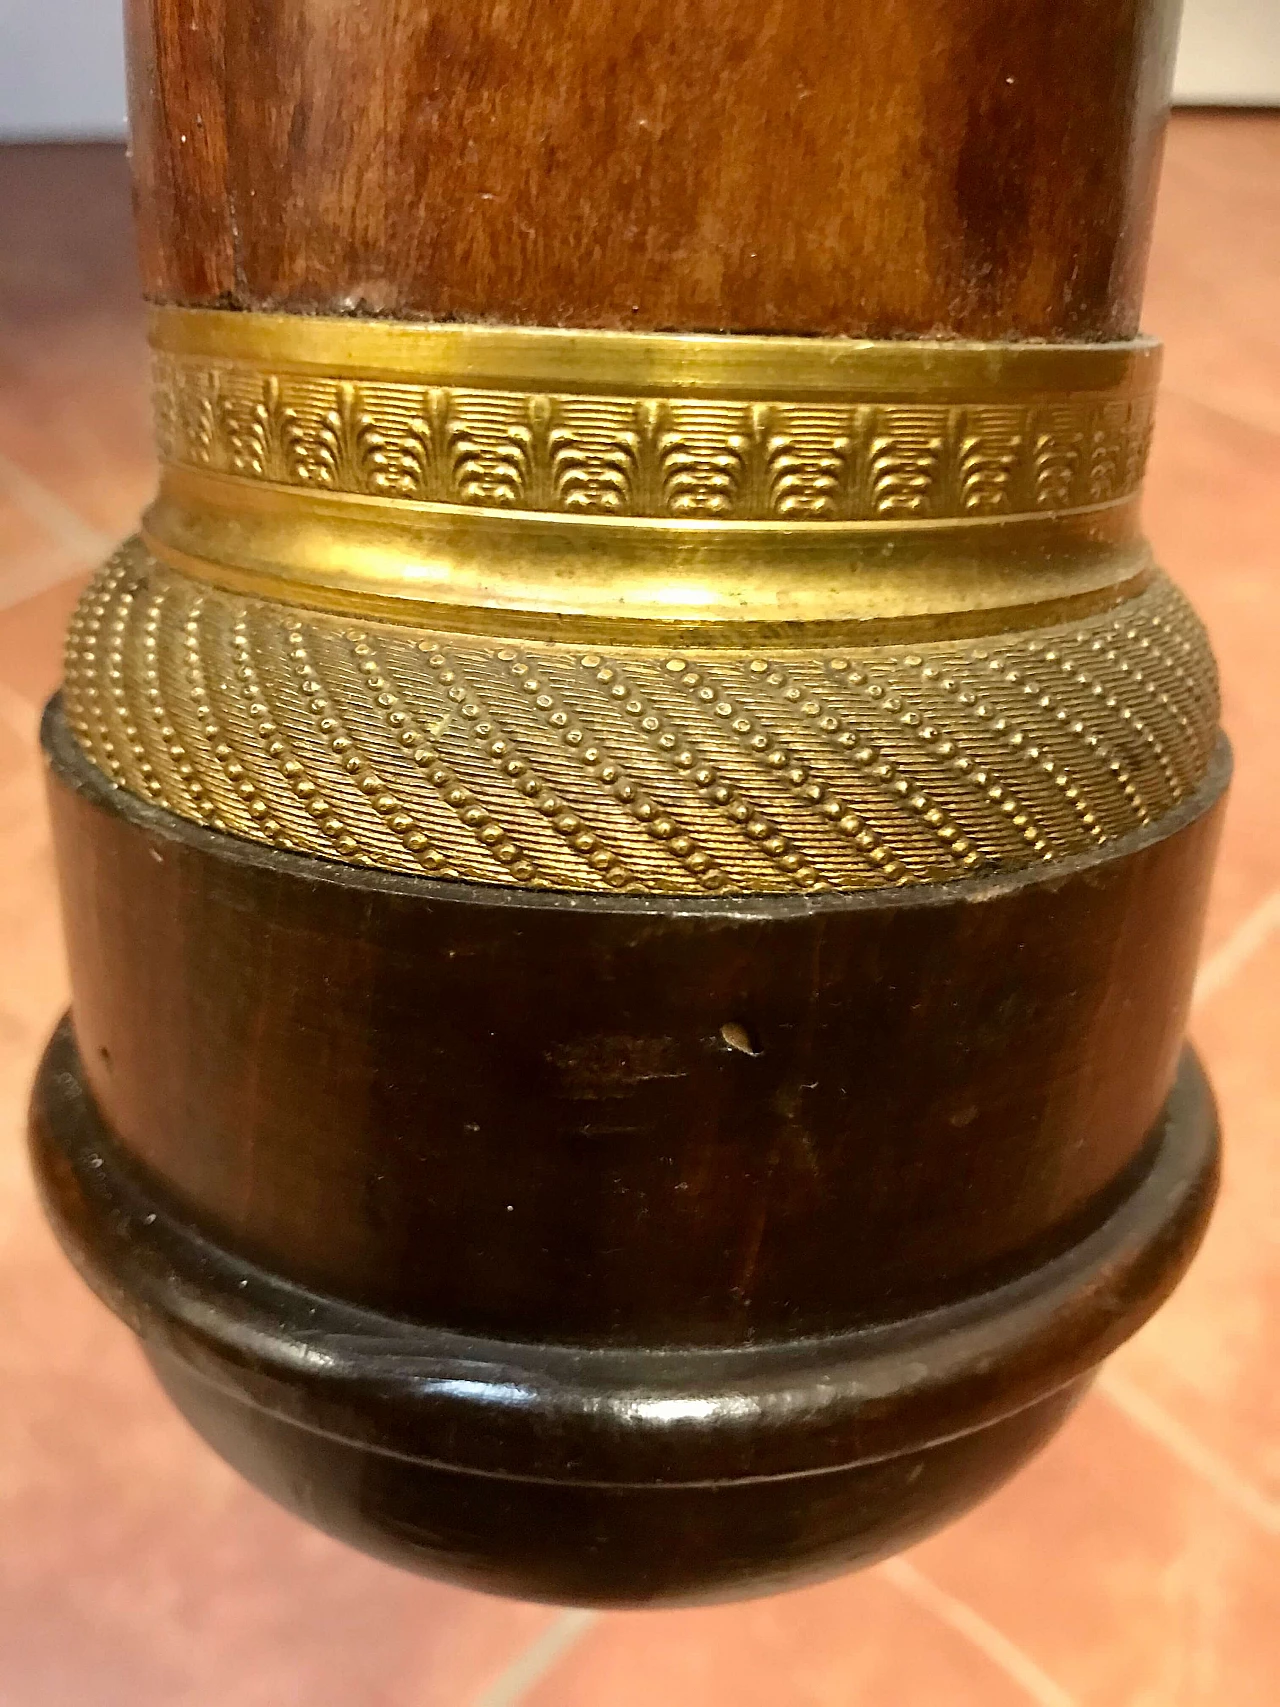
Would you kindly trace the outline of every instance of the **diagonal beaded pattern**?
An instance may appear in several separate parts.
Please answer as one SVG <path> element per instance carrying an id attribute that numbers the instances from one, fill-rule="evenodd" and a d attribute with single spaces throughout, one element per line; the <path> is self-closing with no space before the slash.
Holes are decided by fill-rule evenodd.
<path id="1" fill-rule="evenodd" d="M 359 621 L 225 592 L 164 569 L 135 541 L 120 549 L 83 598 L 69 632 L 64 703 L 83 749 L 120 787 L 188 819 L 256 841 L 344 862 L 470 881 L 577 890 L 699 894 L 862 890 L 1019 869 L 1083 852 L 1152 822 L 1195 789 L 1217 738 L 1217 675 L 1202 628 L 1180 593 L 1162 576 L 1119 605 L 1077 621 L 988 637 L 884 645 L 676 650 L 630 644 L 578 646 Z"/>

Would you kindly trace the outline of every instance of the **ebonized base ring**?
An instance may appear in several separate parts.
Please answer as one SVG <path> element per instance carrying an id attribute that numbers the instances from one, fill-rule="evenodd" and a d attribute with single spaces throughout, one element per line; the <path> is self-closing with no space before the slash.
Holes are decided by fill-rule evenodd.
<path id="1" fill-rule="evenodd" d="M 43 1061 L 33 1108 L 34 1157 L 50 1215 L 64 1245 L 94 1289 L 136 1329 L 163 1384 L 195 1427 L 253 1482 L 318 1525 L 377 1554 L 482 1588 L 553 1601 L 634 1604 L 722 1598 L 825 1575 L 904 1545 L 975 1502 L 1019 1466 L 1060 1424 L 1098 1364 L 1172 1288 L 1200 1237 L 1216 1184 L 1217 1132 L 1210 1092 L 1189 1051 L 1138 1180 L 1107 1220 L 1068 1252 L 986 1295 L 895 1323 L 817 1339 L 711 1349 L 594 1348 L 501 1341 L 416 1325 L 307 1290 L 242 1260 L 201 1235 L 117 1148 L 85 1088 L 70 1026 L 63 1023 Z"/>

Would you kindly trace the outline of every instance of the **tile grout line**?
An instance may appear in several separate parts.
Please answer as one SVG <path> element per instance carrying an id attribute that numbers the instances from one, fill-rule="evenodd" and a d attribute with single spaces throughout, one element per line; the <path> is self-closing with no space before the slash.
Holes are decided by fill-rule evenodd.
<path id="1" fill-rule="evenodd" d="M 1007 1677 L 1019 1686 L 1036 1707 L 1076 1707 L 1075 1699 L 1042 1670 L 1033 1659 L 965 1602 L 940 1587 L 904 1558 L 893 1558 L 878 1566 L 879 1573 L 903 1594 L 965 1639 L 985 1656 Z"/>
<path id="2" fill-rule="evenodd" d="M 600 1613 L 583 1609 L 569 1609 L 560 1613 L 520 1652 L 506 1669 L 475 1699 L 474 1707 L 515 1707 L 527 1694 L 599 1620 Z"/>
<path id="3" fill-rule="evenodd" d="M 1266 1533 L 1280 1534 L 1280 1505 L 1268 1498 L 1152 1396 L 1130 1378 L 1111 1367 L 1105 1367 L 1095 1382 L 1094 1391 L 1114 1406 L 1129 1421 Z M 1224 991 L 1280 927 L 1280 890 L 1273 891 L 1253 909 L 1200 968 L 1193 990 L 1192 1007 L 1195 1011 Z"/>
<path id="4" fill-rule="evenodd" d="M 0 489 L 34 521 L 66 548 L 82 556 L 101 556 L 110 551 L 113 541 L 84 520 L 75 510 L 19 465 L 0 453 Z"/>
<path id="5" fill-rule="evenodd" d="M 73 554 L 65 554 L 65 548 L 59 548 L 53 562 L 37 559 L 15 567 L 11 561 L 0 568 L 0 614 L 95 568 L 105 554 L 100 552 L 89 558 Z"/>
<path id="6" fill-rule="evenodd" d="M 1251 412 L 1236 405 L 1204 396 L 1176 384 L 1164 384 L 1161 388 L 1162 394 L 1178 398 L 1180 402 L 1188 403 L 1233 424 L 1241 425 L 1274 438 L 1280 438 L 1280 416 L 1273 418 L 1265 414 L 1255 415 Z"/>
<path id="7" fill-rule="evenodd" d="M 1105 1368 L 1094 1386 L 1140 1430 L 1165 1447 L 1168 1452 L 1268 1534 L 1280 1535 L 1280 1506 L 1258 1491 L 1161 1405 L 1124 1374 Z"/>
<path id="8" fill-rule="evenodd" d="M 1275 890 L 1241 922 L 1217 951 L 1202 964 L 1196 979 L 1192 999 L 1193 1011 L 1222 992 L 1251 959 L 1265 946 L 1270 937 L 1280 926 L 1280 890 Z"/>
<path id="9" fill-rule="evenodd" d="M 11 688 L 5 682 L 0 682 L 0 723 L 5 723 L 19 739 L 34 749 L 38 735 L 40 720 L 40 712 L 28 699 Z"/>

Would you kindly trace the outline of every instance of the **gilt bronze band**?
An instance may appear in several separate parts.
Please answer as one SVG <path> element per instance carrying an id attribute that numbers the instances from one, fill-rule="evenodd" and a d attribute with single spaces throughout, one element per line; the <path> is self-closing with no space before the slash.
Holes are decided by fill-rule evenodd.
<path id="1" fill-rule="evenodd" d="M 153 314 L 162 485 L 140 539 L 123 547 L 85 597 L 69 635 L 65 706 L 81 746 L 117 784 L 186 818 L 248 838 L 348 862 L 477 882 L 680 894 L 852 890 L 1008 871 L 1078 853 L 1153 822 L 1198 786 L 1218 725 L 1214 667 L 1200 626 L 1176 590 L 1151 567 L 1135 516 L 1158 364 L 1157 347 L 938 344 L 512 330 L 162 309 Z"/>
<path id="2" fill-rule="evenodd" d="M 343 860 L 475 881 L 683 893 L 856 889 L 1008 870 L 1086 850 L 1151 822 L 1192 791 L 1203 775 L 1217 734 L 1217 686 L 1204 632 L 1183 598 L 1163 576 L 1123 604 L 1076 622 L 973 639 L 831 649 L 800 644 L 729 648 L 531 641 L 353 620 L 235 594 L 172 574 L 135 545 L 124 549 L 85 596 L 69 631 L 64 702 L 81 745 L 118 784 L 185 817 L 260 841 Z"/>
<path id="3" fill-rule="evenodd" d="M 1159 364 L 1155 344 L 1054 346 L 908 343 L 500 329 L 161 309 L 152 318 L 163 486 L 144 526 L 148 547 L 172 568 L 239 589 L 373 615 L 410 602 L 438 607 L 427 621 L 493 628 L 552 616 L 707 627 L 952 615 L 1096 593 L 1139 575 L 1148 562 L 1135 517 Z"/>

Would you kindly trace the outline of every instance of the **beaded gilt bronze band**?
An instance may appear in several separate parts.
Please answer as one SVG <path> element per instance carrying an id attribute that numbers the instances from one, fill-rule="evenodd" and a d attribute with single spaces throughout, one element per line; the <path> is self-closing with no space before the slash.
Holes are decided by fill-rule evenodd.
<path id="1" fill-rule="evenodd" d="M 82 746 L 119 785 L 195 822 L 323 857 L 468 881 L 696 894 L 851 889 L 948 880 L 1071 856 L 1151 822 L 1194 789 L 1206 769 L 1218 722 L 1214 667 L 1197 619 L 1151 563 L 1136 520 L 1158 365 L 1156 346 L 992 346 L 528 331 L 167 310 L 153 316 L 161 490 L 142 527 L 86 593 L 70 634 L 65 704 Z"/>

